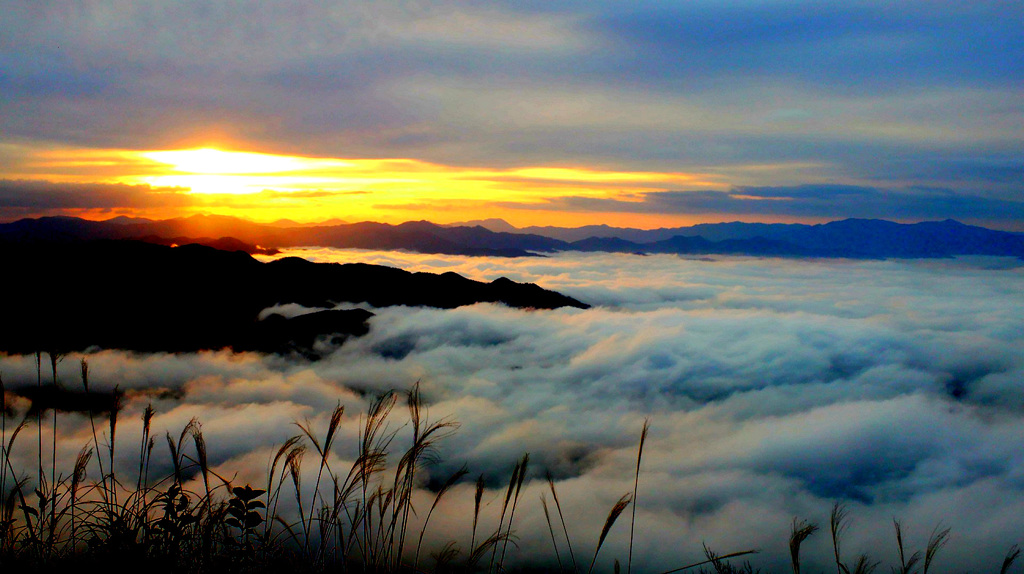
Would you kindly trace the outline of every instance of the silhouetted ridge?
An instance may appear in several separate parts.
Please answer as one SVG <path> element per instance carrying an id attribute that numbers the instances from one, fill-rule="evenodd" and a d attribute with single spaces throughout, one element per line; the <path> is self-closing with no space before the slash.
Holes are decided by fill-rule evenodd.
<path id="1" fill-rule="evenodd" d="M 573 240 L 569 247 L 574 250 L 649 253 L 763 255 L 795 257 L 898 258 L 920 258 L 968 255 L 1024 256 L 1024 234 L 993 230 L 951 220 L 906 224 L 874 219 L 848 219 L 819 225 L 745 223 L 737 222 L 697 225 L 672 229 L 645 230 L 596 226 L 575 229 L 559 228 L 525 228 L 531 232 L 549 234 L 553 237 L 574 238 L 584 233 L 594 233 L 589 238 Z"/>
<path id="2" fill-rule="evenodd" d="M 400 249 L 419 252 L 459 255 L 516 257 L 537 255 L 533 251 L 548 252 L 566 247 L 564 242 L 544 237 L 507 233 L 494 233 L 483 228 L 447 228 L 423 221 L 392 225 L 370 222 L 330 225 L 285 227 L 255 223 L 232 217 L 195 215 L 190 217 L 158 221 L 121 219 L 99 222 L 67 217 L 47 217 L 0 224 L 0 243 L 14 243 L 63 242 L 102 239 L 132 239 L 168 245 L 191 243 L 212 244 L 220 238 L 231 238 L 244 244 L 243 249 L 250 253 L 262 252 L 255 247 L 265 250 L 302 246 L 315 246 L 393 250 Z"/>
<path id="3" fill-rule="evenodd" d="M 63 242 L 96 239 L 137 239 L 164 245 L 194 243 L 255 253 L 273 253 L 275 249 L 303 246 L 397 250 L 472 256 L 534 256 L 561 251 L 599 251 L 641 253 L 720 254 L 795 257 L 885 258 L 890 257 L 946 257 L 960 255 L 990 255 L 1024 257 L 1024 234 L 993 230 L 949 220 L 906 224 L 874 219 L 849 219 L 816 225 L 748 223 L 736 222 L 650 230 L 616 228 L 603 225 L 574 228 L 537 227 L 497 233 L 482 226 L 442 226 L 422 220 L 395 225 L 367 222 L 347 224 L 285 227 L 259 224 L 225 216 L 194 216 L 161 221 L 117 219 L 101 223 L 66 217 L 31 219 L 0 225 L 0 245 Z"/>
<path id="4" fill-rule="evenodd" d="M 258 322 L 260 312 L 275 305 L 293 303 L 314 309 L 330 308 L 341 302 L 366 303 L 375 306 L 409 305 L 450 308 L 482 302 L 502 303 L 513 307 L 547 309 L 567 306 L 586 308 L 584 303 L 534 285 L 502 281 L 483 283 L 454 274 L 411 273 L 400 269 L 373 265 L 312 263 L 292 257 L 265 264 L 240 251 L 224 251 L 193 244 L 173 248 L 133 241 L 98 241 L 62 244 L 34 244 L 7 251 L 5 260 L 7 305 L 11 310 L 0 333 L 0 351 L 19 353 L 54 350 L 81 350 L 91 346 L 142 351 L 190 351 L 231 347 L 237 350 L 311 353 L 319 336 L 336 345 L 347 337 L 365 334 L 371 312 L 363 310 L 323 311 L 289 319 L 277 315 Z"/>

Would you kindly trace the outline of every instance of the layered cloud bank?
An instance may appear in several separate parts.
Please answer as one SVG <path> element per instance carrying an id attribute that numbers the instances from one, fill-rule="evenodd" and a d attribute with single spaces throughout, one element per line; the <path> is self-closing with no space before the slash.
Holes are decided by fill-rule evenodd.
<path id="1" fill-rule="evenodd" d="M 631 485 L 642 420 L 652 419 L 640 482 L 634 564 L 654 573 L 694 562 L 702 556 L 701 541 L 720 553 L 759 548 L 753 562 L 767 571 L 784 571 L 789 560 L 787 539 L 794 516 L 825 524 L 832 501 L 847 501 L 854 519 L 843 550 L 850 557 L 866 551 L 886 568 L 897 559 L 891 520 L 902 520 L 909 547 L 923 547 L 936 524 L 952 527 L 951 543 L 939 554 L 937 571 L 996 569 L 1009 545 L 1020 542 L 1024 512 L 1024 351 L 1024 310 L 1019 301 L 1024 275 L 1018 261 L 989 258 L 900 262 L 794 261 L 736 258 L 692 260 L 671 256 L 574 255 L 512 260 L 325 249 L 290 252 L 310 259 L 391 264 L 413 271 L 454 271 L 474 279 L 531 281 L 595 305 L 589 310 L 522 311 L 488 304 L 448 310 L 400 307 L 375 309 L 368 336 L 349 341 L 319 362 L 252 354 L 132 355 L 103 351 L 88 356 L 94 386 L 128 388 L 129 406 L 117 439 L 130 446 L 140 430 L 133 419 L 151 401 L 157 409 L 154 431 L 176 434 L 193 416 L 202 421 L 212 464 L 243 481 L 262 482 L 271 453 L 308 417 L 320 430 L 339 399 L 348 409 L 337 451 L 342 462 L 353 457 L 359 416 L 374 393 L 422 384 L 432 420 L 447 416 L 462 423 L 458 432 L 441 444 L 433 477 L 445 477 L 464 463 L 488 480 L 485 528 L 493 529 L 511 466 L 526 451 L 532 468 L 517 523 L 520 561 L 554 561 L 540 503 L 545 469 L 554 474 L 576 551 L 589 557 L 608 509 Z M 458 486 L 440 506 L 427 538 L 438 545 L 471 532 L 472 484 Z M 35 383 L 35 358 L 5 357 L 0 364 L 5 384 Z M 60 450 L 69 460 L 89 438 L 78 415 L 65 415 Z M 831 558 L 826 536 L 819 532 L 802 550 L 806 567 L 825 569 Z M 626 555 L 628 529 L 622 521 L 612 531 L 602 555 L 605 563 Z M 61 363 L 63 385 L 77 386 L 76 362 Z M 392 425 L 404 438 L 400 414 Z M 308 311 L 291 305 L 289 315 Z"/>

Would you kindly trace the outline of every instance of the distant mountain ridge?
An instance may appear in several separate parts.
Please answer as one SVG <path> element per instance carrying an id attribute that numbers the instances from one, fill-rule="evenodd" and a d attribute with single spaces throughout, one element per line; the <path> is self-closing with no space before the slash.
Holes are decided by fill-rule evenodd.
<path id="1" fill-rule="evenodd" d="M 1024 234 L 988 229 L 951 220 L 906 224 L 874 219 L 848 219 L 822 224 L 775 224 L 734 222 L 648 230 L 599 225 L 576 228 L 540 227 L 515 228 L 500 219 L 480 220 L 480 225 L 439 225 L 421 220 L 396 225 L 368 222 L 322 225 L 283 226 L 283 221 L 265 225 L 231 217 L 198 215 L 161 221 L 123 218 L 99 222 L 67 217 L 28 219 L 0 225 L 0 243 L 9 244 L 100 239 L 137 239 L 162 244 L 191 242 L 254 253 L 289 247 L 312 246 L 398 250 L 457 255 L 514 257 L 543 255 L 563 251 L 595 251 L 705 255 L 720 254 L 791 257 L 896 258 L 927 258 L 963 255 L 990 255 L 1024 257 Z"/>
<path id="2" fill-rule="evenodd" d="M 154 221 L 128 221 L 121 219 L 106 221 L 93 221 L 70 217 L 49 217 L 22 220 L 0 225 L 0 242 L 11 243 L 62 242 L 101 239 L 131 239 L 162 243 L 172 239 L 207 244 L 199 238 L 232 238 L 246 244 L 248 253 L 257 253 L 261 249 L 274 249 L 303 246 L 315 246 L 393 250 L 402 249 L 426 253 L 481 256 L 522 257 L 567 248 L 565 243 L 554 239 L 526 234 L 494 233 L 481 227 L 446 228 L 424 221 L 394 225 L 370 222 L 344 224 L 290 227 L 255 223 L 234 217 L 197 215 L 191 217 Z"/>

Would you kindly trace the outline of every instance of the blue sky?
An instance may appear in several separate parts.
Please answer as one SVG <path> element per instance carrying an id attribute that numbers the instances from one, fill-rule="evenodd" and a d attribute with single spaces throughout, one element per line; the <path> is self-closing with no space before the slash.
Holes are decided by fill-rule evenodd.
<path id="1" fill-rule="evenodd" d="M 513 199 L 481 189 L 479 212 L 492 200 L 495 213 L 525 223 L 542 211 L 551 219 L 564 209 L 567 221 L 596 222 L 613 210 L 621 223 L 634 214 L 697 216 L 713 220 L 824 220 L 855 216 L 910 220 L 954 218 L 1013 229 L 1024 229 L 1024 6 L 1017 2 L 477 2 L 217 2 L 3 2 L 4 24 L 0 36 L 0 178 L 7 180 L 0 201 L 32 203 L 27 179 L 100 183 L 115 181 L 112 170 L 38 169 L 38 154 L 98 150 L 158 150 L 213 146 L 223 149 L 326 158 L 407 158 L 453 168 L 516 169 L 543 166 L 636 172 L 700 174 L 689 186 L 670 181 L 648 190 L 626 189 Z M 855 187 L 866 201 L 834 200 L 837 186 Z M 759 200 L 753 189 L 771 188 L 776 200 Z"/>

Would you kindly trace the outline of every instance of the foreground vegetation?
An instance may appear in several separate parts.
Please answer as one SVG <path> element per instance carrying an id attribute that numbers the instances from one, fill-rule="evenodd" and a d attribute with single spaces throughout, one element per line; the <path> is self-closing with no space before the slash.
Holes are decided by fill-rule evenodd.
<path id="1" fill-rule="evenodd" d="M 470 543 L 463 551 L 454 541 L 430 553 L 423 544 L 432 514 L 449 491 L 467 477 L 468 469 L 461 469 L 432 486 L 432 504 L 426 509 L 413 507 L 414 494 L 424 492 L 424 469 L 436 461 L 434 446 L 458 427 L 448 418 L 432 422 L 426 419 L 418 384 L 406 393 L 389 392 L 372 400 L 366 413 L 359 414 L 359 434 L 353 463 L 343 470 L 332 467 L 334 447 L 345 408 L 338 403 L 321 435 L 308 423 L 296 423 L 300 432 L 280 445 L 269 462 L 264 484 L 241 484 L 214 471 L 208 463 L 206 443 L 199 422 L 192 419 L 177 436 L 151 437 L 152 406 L 143 411 L 141 443 L 132 447 L 138 454 L 137 468 L 128 476 L 115 470 L 116 441 L 123 394 L 90 391 L 88 365 L 81 361 L 81 379 L 92 438 L 68 470 L 57 472 L 57 409 L 34 404 L 16 425 L 0 378 L 0 567 L 6 572 L 47 572 L 92 565 L 114 571 L 145 568 L 155 573 L 270 572 L 285 569 L 294 572 L 498 572 L 510 570 L 517 547 L 515 523 L 523 486 L 530 468 L 528 454 L 515 463 L 503 493 L 497 526 L 480 524 L 485 483 L 482 474 L 476 481 Z M 625 493 L 610 509 L 592 554 L 585 556 L 573 544 L 553 478 L 547 477 L 548 492 L 541 499 L 552 547 L 549 569 L 561 572 L 631 571 L 636 506 L 630 515 L 628 556 L 613 559 L 600 555 L 609 531 L 637 498 L 647 423 L 640 435 L 632 493 Z M 935 528 L 924 551 L 905 551 L 900 522 L 893 521 L 899 560 L 891 572 L 928 574 L 948 539 L 949 529 Z M 864 554 L 849 561 L 841 552 L 843 534 L 849 524 L 847 507 L 836 502 L 827 525 L 837 574 L 870 574 L 880 565 Z M 756 549 L 719 554 L 704 546 L 705 560 L 669 570 L 726 573 L 758 571 L 746 560 Z M 820 530 L 817 524 L 794 519 L 789 543 L 793 574 L 801 574 L 800 549 L 803 542 Z M 38 466 L 31 473 L 15 467 L 12 452 L 18 440 L 30 440 L 35 427 Z M 397 454 L 399 432 L 389 425 L 390 416 L 403 397 L 409 421 L 402 427 L 411 437 Z M 316 471 L 312 490 L 302 486 L 302 464 L 313 464 Z M 1015 545 L 1006 555 L 999 572 L 1007 573 L 1021 552 Z M 169 463 L 153 463 L 157 442 L 165 442 Z M 51 387 L 56 393 L 58 354 L 50 354 Z M 38 353 L 38 389 L 43 391 L 43 354 Z M 151 466 L 172 469 L 163 477 L 151 479 Z M 52 445 L 43 446 L 44 426 L 52 426 Z"/>

